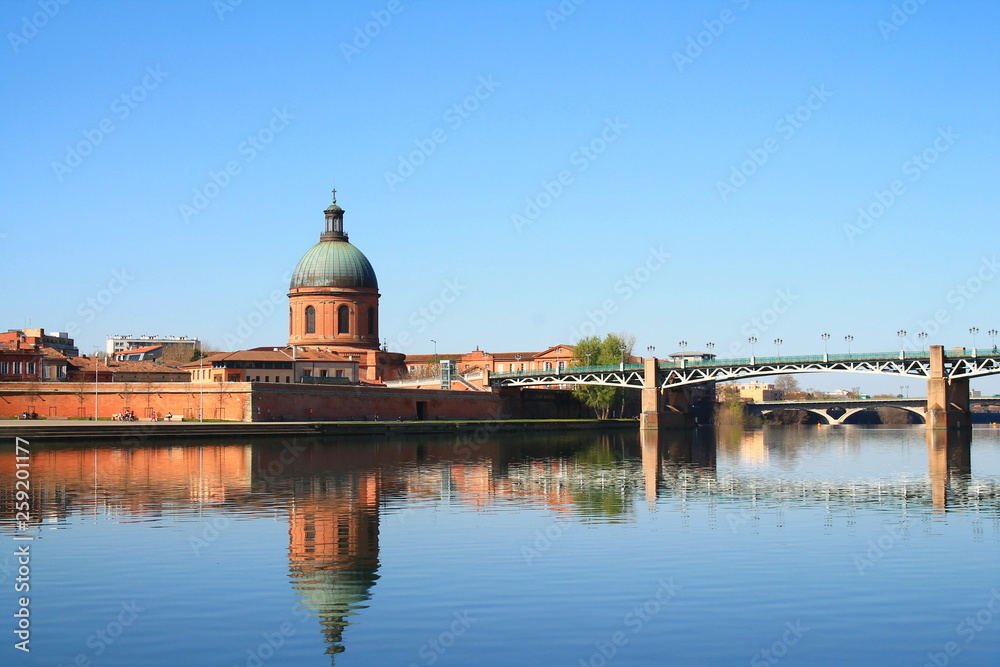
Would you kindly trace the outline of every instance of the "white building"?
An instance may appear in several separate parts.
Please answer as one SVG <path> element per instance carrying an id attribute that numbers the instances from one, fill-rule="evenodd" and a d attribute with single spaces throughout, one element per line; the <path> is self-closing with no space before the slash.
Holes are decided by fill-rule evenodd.
<path id="1" fill-rule="evenodd" d="M 176 336 L 159 337 L 151 335 L 134 336 L 128 335 L 117 335 L 106 337 L 106 352 L 110 355 L 127 350 L 161 345 L 165 353 L 173 348 L 185 348 L 193 354 L 198 347 L 199 341 L 198 337 Z"/>

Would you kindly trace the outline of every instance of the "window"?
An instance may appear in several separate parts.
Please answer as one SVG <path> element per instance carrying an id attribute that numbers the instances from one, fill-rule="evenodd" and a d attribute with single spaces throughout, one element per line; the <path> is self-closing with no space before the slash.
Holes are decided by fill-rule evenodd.
<path id="1" fill-rule="evenodd" d="M 543 370 L 547 371 L 551 371 L 552 367 L 551 362 L 544 362 L 544 366 Z"/>
<path id="2" fill-rule="evenodd" d="M 566 362 L 564 361 L 559 361 L 557 364 L 557 370 L 560 372 L 564 371 L 566 367 Z"/>
<path id="3" fill-rule="evenodd" d="M 347 305 L 342 305 L 337 309 L 338 325 L 338 334 L 350 334 L 350 311 Z"/>
<path id="4" fill-rule="evenodd" d="M 328 371 L 325 369 L 321 369 L 320 372 L 320 377 L 322 377 L 324 378 L 328 376 Z"/>
<path id="5" fill-rule="evenodd" d="M 375 308 L 369 307 L 367 315 L 368 319 L 368 334 L 373 335 L 376 333 L 375 328 Z"/>
<path id="6" fill-rule="evenodd" d="M 304 369 L 303 372 L 303 376 L 306 377 L 310 377 L 311 375 L 311 369 Z"/>
<path id="7" fill-rule="evenodd" d="M 17 361 L 16 362 L 12 362 L 13 374 L 18 375 L 22 374 L 22 368 L 23 362 Z"/>
<path id="8" fill-rule="evenodd" d="M 307 306 L 305 313 L 305 334 L 314 334 L 316 331 L 316 312 L 314 306 Z"/>
<path id="9" fill-rule="evenodd" d="M 10 374 L 10 362 L 0 362 L 0 374 Z"/>
<path id="10" fill-rule="evenodd" d="M 336 377 L 340 378 L 344 377 L 344 371 L 339 369 L 334 373 L 336 373 Z"/>
<path id="11" fill-rule="evenodd" d="M 270 382 L 270 376 L 265 376 L 265 382 L 268 383 Z"/>

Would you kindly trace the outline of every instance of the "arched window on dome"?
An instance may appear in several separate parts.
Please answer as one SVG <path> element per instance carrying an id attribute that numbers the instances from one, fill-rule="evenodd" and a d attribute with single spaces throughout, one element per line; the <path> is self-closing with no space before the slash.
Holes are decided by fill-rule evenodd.
<path id="1" fill-rule="evenodd" d="M 316 312 L 314 306 L 308 306 L 305 310 L 305 334 L 314 334 L 316 331 Z"/>
<path id="2" fill-rule="evenodd" d="M 337 313 L 338 319 L 338 334 L 350 334 L 350 312 L 349 307 L 345 305 L 341 305 L 338 309 Z"/>
<path id="3" fill-rule="evenodd" d="M 367 312 L 368 326 L 368 334 L 373 335 L 376 333 L 375 328 L 375 310 L 373 307 L 369 307 Z"/>

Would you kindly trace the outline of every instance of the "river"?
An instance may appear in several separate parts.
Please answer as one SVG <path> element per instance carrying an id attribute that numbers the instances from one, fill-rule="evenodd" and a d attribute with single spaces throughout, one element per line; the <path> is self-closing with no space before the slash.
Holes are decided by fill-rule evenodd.
<path id="1" fill-rule="evenodd" d="M 503 435 L 484 430 L 455 437 L 196 441 L 133 447 L 25 443 L 29 465 L 19 467 L 12 442 L 0 449 L 3 617 L 7 619 L 0 662 L 5 665 L 237 666 L 422 665 L 1000 665 L 1000 430 L 987 428 L 949 437 L 920 428 L 824 426 L 643 434 L 618 431 Z M 29 653 L 17 649 L 18 613 L 28 614 Z M 26 498 L 11 492 L 22 468 L 31 476 Z M 16 514 L 19 499 L 30 507 L 30 521 L 19 527 Z M 19 554 L 28 553 L 28 576 L 19 576 Z"/>

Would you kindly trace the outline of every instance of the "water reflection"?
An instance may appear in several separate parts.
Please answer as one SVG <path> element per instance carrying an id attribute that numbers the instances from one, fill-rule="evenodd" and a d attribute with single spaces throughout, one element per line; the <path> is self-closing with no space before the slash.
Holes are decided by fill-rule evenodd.
<path id="1" fill-rule="evenodd" d="M 971 430 L 928 430 L 926 434 L 929 464 L 929 475 L 932 492 L 932 504 L 935 509 L 942 510 L 946 509 L 949 487 L 951 487 L 954 495 L 967 495 L 971 471 L 971 448 L 972 434 Z"/>
<path id="2" fill-rule="evenodd" d="M 209 513 L 242 513 L 252 516 L 279 514 L 287 519 L 289 579 L 303 607 L 317 618 L 331 663 L 344 648 L 344 632 L 354 615 L 367 606 L 379 578 L 380 520 L 423 502 L 460 505 L 476 509 L 505 505 L 540 508 L 579 522 L 630 522 L 643 498 L 650 511 L 673 499 L 719 503 L 790 503 L 835 506 L 922 504 L 934 511 L 987 507 L 996 508 L 997 478 L 972 478 L 971 434 L 927 431 L 927 473 L 920 478 L 840 479 L 823 475 L 790 478 L 775 472 L 829 451 L 832 445 L 826 428 L 823 439 L 807 428 L 751 430 L 728 429 L 673 432 L 548 434 L 530 437 L 436 438 L 358 441 L 302 439 L 205 446 L 116 447 L 35 449 L 32 460 L 33 515 L 48 523 L 67 526 L 74 516 L 101 515 L 120 521 L 193 521 Z M 849 451 L 860 447 L 871 430 L 838 428 L 839 446 Z M 12 455 L 0 457 L 1 488 L 13 488 L 15 468 Z M 2 527 L 9 532 L 15 512 L 11 495 L 0 496 Z"/>

